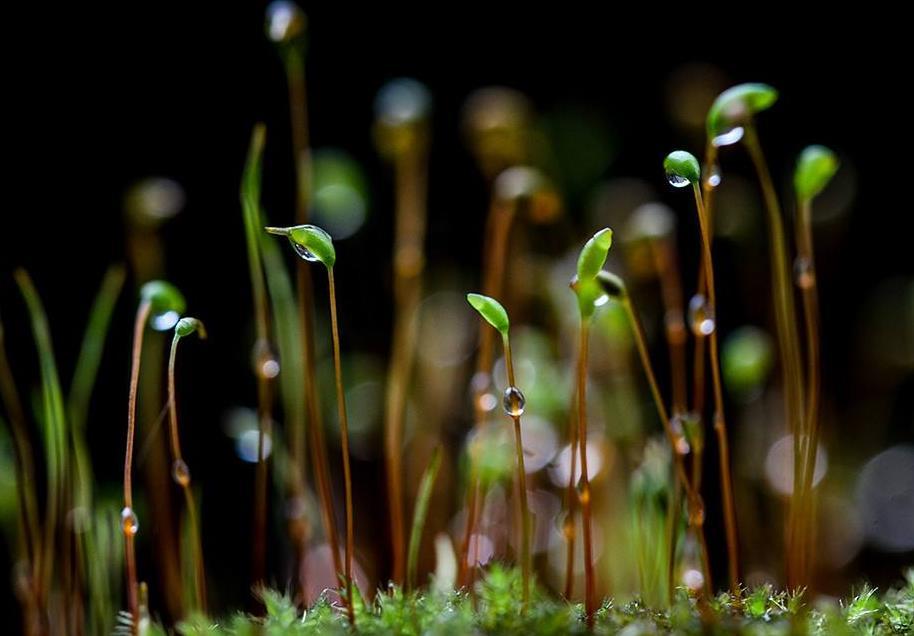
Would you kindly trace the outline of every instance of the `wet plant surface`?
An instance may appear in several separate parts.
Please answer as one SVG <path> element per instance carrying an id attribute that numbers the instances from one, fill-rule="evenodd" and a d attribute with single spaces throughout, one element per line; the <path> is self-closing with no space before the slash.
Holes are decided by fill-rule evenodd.
<path id="1" fill-rule="evenodd" d="M 27 213 L 10 215 L 0 280 L 0 557 L 12 590 L 0 599 L 23 634 L 540 634 L 591 633 L 914 634 L 914 460 L 910 422 L 914 351 L 914 280 L 893 215 L 858 203 L 890 185 L 861 179 L 886 160 L 846 141 L 870 129 L 874 117 L 848 113 L 861 99 L 842 77 L 820 95 L 804 85 L 825 81 L 807 67 L 791 69 L 803 85 L 754 65 L 687 65 L 674 71 L 661 99 L 658 80 L 611 74 L 619 111 L 596 95 L 574 102 L 536 88 L 552 72 L 547 64 L 528 77 L 531 96 L 510 86 L 478 86 L 493 74 L 533 68 L 542 41 L 520 21 L 498 37 L 479 40 L 490 59 L 453 75 L 473 78 L 467 87 L 423 54 L 445 47 L 459 64 L 476 59 L 476 48 L 404 39 L 357 50 L 357 69 L 337 46 L 365 23 L 331 26 L 322 8 L 275 0 L 251 15 L 224 8 L 256 33 L 256 54 L 242 64 L 223 49 L 199 46 L 221 30 L 210 19 L 193 46 L 209 69 L 175 110 L 188 113 L 229 58 L 231 96 L 254 110 L 233 119 L 230 108 L 197 120 L 164 160 L 167 167 L 201 142 L 206 152 L 188 161 L 217 175 L 209 188 L 156 175 L 134 182 L 124 194 L 120 222 L 83 213 L 108 204 L 81 196 L 84 187 L 38 189 L 67 191 L 79 228 Z M 110 189 L 115 177 L 82 156 L 73 168 Z M 111 262 L 96 291 L 83 280 L 99 259 Z M 216 120 L 220 141 L 199 141 L 196 132 Z M 507 71 L 495 44 L 517 40 Z M 389 75 L 425 65 L 424 80 Z M 377 65 L 384 76 L 366 81 L 360 71 Z M 743 59 L 716 45 L 714 59 Z M 112 119 L 98 136 L 122 134 Z"/>

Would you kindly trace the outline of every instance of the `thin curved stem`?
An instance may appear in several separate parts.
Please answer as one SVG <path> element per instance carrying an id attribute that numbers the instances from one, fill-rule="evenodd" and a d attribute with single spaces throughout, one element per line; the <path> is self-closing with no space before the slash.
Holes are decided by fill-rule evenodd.
<path id="1" fill-rule="evenodd" d="M 521 524 L 521 564 L 523 584 L 522 599 L 522 611 L 526 610 L 530 593 L 530 523 L 527 497 L 526 476 L 524 460 L 524 452 L 521 431 L 521 419 L 519 415 L 511 415 L 514 425 L 517 477 L 518 481 L 519 513 Z M 508 383 L 509 387 L 516 387 L 513 360 L 509 338 L 505 333 L 503 340 Z"/>
<path id="2" fill-rule="evenodd" d="M 575 479 L 577 468 L 577 448 L 579 443 L 577 435 L 577 422 L 573 419 L 575 412 L 575 398 L 577 390 L 576 380 L 573 380 L 572 390 L 573 392 L 569 402 L 569 416 L 568 427 L 570 458 L 570 468 L 565 497 L 566 518 L 563 526 L 563 530 L 567 544 L 566 555 L 566 566 L 564 590 L 563 595 L 566 601 L 570 601 L 574 591 L 574 569 L 576 536 L 575 505 L 577 494 L 575 487 Z"/>
<path id="3" fill-rule="evenodd" d="M 409 542 L 406 586 L 407 590 L 414 590 L 417 575 L 419 552 L 423 530 L 433 489 L 441 463 L 442 449 L 439 444 L 435 449 L 421 480 L 417 493 L 412 525 Z"/>
<path id="4" fill-rule="evenodd" d="M 492 297 L 501 297 L 510 233 L 516 213 L 516 205 L 512 203 L 507 206 L 498 202 L 493 198 L 487 219 L 486 242 L 483 266 L 483 294 Z M 473 592 L 473 582 L 478 561 L 474 558 L 471 563 L 469 550 L 479 511 L 480 489 L 475 456 L 471 448 L 470 476 L 468 484 L 468 512 L 461 549 L 459 581 Z M 494 332 L 488 325 L 480 324 L 479 340 L 474 379 L 488 378 L 493 362 Z M 483 429 L 487 412 L 483 405 L 483 398 L 491 381 L 474 386 L 473 402 L 474 406 L 474 428 L 477 433 Z"/>
<path id="5" fill-rule="evenodd" d="M 813 485 L 819 434 L 819 405 L 821 386 L 820 360 L 819 319 L 818 299 L 811 217 L 811 200 L 801 200 L 798 205 L 797 250 L 800 259 L 804 259 L 806 271 L 801 272 L 797 281 L 802 293 L 805 334 L 807 344 L 805 448 L 803 478 L 801 484 L 801 529 L 799 539 L 801 543 L 801 557 L 798 575 L 799 583 L 808 584 L 812 565 L 809 561 L 814 554 L 811 548 L 812 534 L 814 530 L 814 502 Z"/>
<path id="6" fill-rule="evenodd" d="M 334 274 L 332 268 L 327 268 L 328 276 L 334 363 L 337 401 L 339 420 L 344 478 L 346 526 L 346 544 L 344 574 L 347 596 L 347 607 L 350 624 L 355 625 L 352 570 L 354 546 L 352 490 L 349 446 L 348 421 L 342 375 L 338 323 Z"/>
<path id="7" fill-rule="evenodd" d="M 696 183 L 693 188 L 702 241 L 703 263 L 707 287 L 709 308 L 715 324 L 708 337 L 714 404 L 714 427 L 718 439 L 721 483 L 728 556 L 728 566 L 729 580 L 732 594 L 738 598 L 740 592 L 739 583 L 738 548 L 737 530 L 730 464 L 728 438 L 724 413 L 724 404 L 718 347 L 717 312 L 716 294 L 713 264 L 711 249 L 711 236 L 707 215 L 704 208 L 701 190 Z"/>
<path id="8" fill-rule="evenodd" d="M 772 291 L 774 299 L 777 337 L 783 367 L 786 416 L 788 427 L 793 435 L 794 465 L 794 484 L 800 484 L 802 479 L 802 461 L 801 443 L 804 413 L 803 374 L 800 357 L 792 283 L 782 215 L 780 206 L 754 125 L 750 122 L 744 126 L 744 143 L 757 174 L 765 203 L 767 224 L 769 236 L 769 255 L 772 271 Z M 787 540 L 787 563 L 788 587 L 796 587 L 799 583 L 796 570 L 798 566 L 797 529 L 799 510 L 799 489 L 795 487 L 791 499 L 788 517 Z"/>
<path id="9" fill-rule="evenodd" d="M 180 444 L 176 403 L 175 370 L 177 347 L 181 337 L 176 332 L 173 337 L 169 355 L 167 384 L 169 416 L 170 440 L 173 459 L 173 477 L 184 492 L 190 530 L 193 554 L 192 559 L 193 563 L 196 609 L 206 612 L 205 571 L 203 563 L 202 545 L 198 526 L 195 502 L 192 490 L 190 473 L 182 455 Z"/>
<path id="10" fill-rule="evenodd" d="M 586 382 L 589 336 L 589 319 L 582 317 L 581 323 L 577 380 L 578 386 L 578 435 L 581 464 L 580 492 L 579 496 L 582 512 L 584 550 L 585 592 L 585 611 L 588 628 L 593 628 L 596 608 L 595 576 L 593 558 L 592 527 L 592 499 L 588 471 L 586 445 L 587 434 L 586 427 Z"/>
<path id="11" fill-rule="evenodd" d="M 425 140 L 421 139 L 396 157 L 394 168 L 396 183 L 396 229 L 394 251 L 394 322 L 385 405 L 385 454 L 387 473 L 388 499 L 394 560 L 393 581 L 399 584 L 403 583 L 404 565 L 405 531 L 402 456 L 403 431 L 408 394 L 415 357 L 418 322 L 418 308 L 422 290 L 422 275 L 425 260 L 423 246 L 426 222 L 425 201 L 426 195 Z"/>
<path id="12" fill-rule="evenodd" d="M 128 403 L 127 434 L 123 479 L 124 489 L 124 505 L 132 514 L 133 508 L 132 475 L 132 467 L 136 420 L 136 401 L 139 378 L 143 337 L 151 309 L 150 301 L 142 301 L 137 311 L 134 328 Z M 135 527 L 127 528 L 128 521 L 121 525 L 125 536 L 125 566 L 127 583 L 128 605 L 133 621 L 133 629 L 137 631 L 139 622 L 139 609 L 135 547 Z"/>

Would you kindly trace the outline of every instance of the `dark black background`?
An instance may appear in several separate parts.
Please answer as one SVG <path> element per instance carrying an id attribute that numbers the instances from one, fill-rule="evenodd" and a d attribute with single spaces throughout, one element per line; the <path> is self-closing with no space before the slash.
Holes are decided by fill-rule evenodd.
<path id="1" fill-rule="evenodd" d="M 461 4 L 420 11 L 367 9 L 357 5 L 311 6 L 308 72 L 313 145 L 337 145 L 350 151 L 367 169 L 374 199 L 369 225 L 339 248 L 344 347 L 386 354 L 389 325 L 390 186 L 388 172 L 374 153 L 370 133 L 373 95 L 386 79 L 407 74 L 428 83 L 435 100 L 428 251 L 431 265 L 454 263 L 473 272 L 479 261 L 486 191 L 458 135 L 460 105 L 474 87 L 502 83 L 525 91 L 542 109 L 573 100 L 603 111 L 614 126 L 620 148 L 611 174 L 661 179 L 660 160 L 672 147 L 687 143 L 669 122 L 664 102 L 667 77 L 685 62 L 711 62 L 734 81 L 765 81 L 780 88 L 782 99 L 760 126 L 777 181 L 783 180 L 798 149 L 813 141 L 832 145 L 854 160 L 859 184 L 842 251 L 826 255 L 836 278 L 822 286 L 831 345 L 825 356 L 836 369 L 851 363 L 840 334 L 855 321 L 859 291 L 890 274 L 914 270 L 906 227 L 911 212 L 908 162 L 910 107 L 906 96 L 910 57 L 890 23 L 799 23 L 794 14 L 736 11 L 702 17 L 696 9 L 649 8 L 648 16 L 610 5 L 589 13 L 567 6 L 502 8 Z M 227 406 L 254 402 L 254 384 L 247 370 L 251 337 L 249 289 L 237 189 L 251 126 L 261 120 L 269 126 L 265 185 L 267 214 L 274 220 L 291 220 L 292 185 L 284 77 L 277 56 L 263 36 L 263 3 L 143 3 L 108 8 L 32 6 L 9 18 L 5 28 L 24 39 L 6 59 L 3 225 L 0 229 L 0 303 L 18 381 L 25 387 L 38 376 L 22 305 L 9 273 L 19 265 L 30 270 L 47 306 L 62 375 L 69 378 L 89 306 L 106 265 L 125 259 L 122 193 L 135 179 L 152 174 L 172 176 L 187 189 L 187 210 L 164 229 L 169 277 L 186 292 L 190 313 L 205 319 L 212 338 L 181 361 L 193 394 L 182 398 L 185 415 L 201 433 L 187 436 L 188 455 L 201 479 L 218 477 L 219 488 L 207 494 L 216 555 L 247 554 L 248 528 L 240 520 L 252 473 L 238 470 L 219 423 Z M 90 441 L 98 477 L 115 485 L 119 481 L 133 292 L 119 303 L 93 406 Z M 230 574 L 243 582 L 248 558 L 210 558 L 213 577 Z M 849 389 L 850 375 L 829 370 L 827 378 L 839 392 Z M 239 605 L 246 590 L 223 592 L 225 603 Z M 380 465 L 356 467 L 365 476 L 381 475 Z M 881 559 L 873 561 L 887 572 L 898 568 Z M 839 405 L 854 398 L 852 391 L 840 393 Z M 374 502 L 381 520 L 383 501 Z"/>

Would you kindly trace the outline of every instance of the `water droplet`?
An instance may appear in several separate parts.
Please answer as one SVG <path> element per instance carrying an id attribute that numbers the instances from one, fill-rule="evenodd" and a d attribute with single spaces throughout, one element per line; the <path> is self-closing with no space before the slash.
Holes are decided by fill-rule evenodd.
<path id="1" fill-rule="evenodd" d="M 180 319 L 180 314 L 172 310 L 154 314 L 150 317 L 150 326 L 157 331 L 167 331 L 172 329 Z"/>
<path id="2" fill-rule="evenodd" d="M 689 322 L 693 332 L 696 337 L 705 337 L 714 332 L 716 326 L 714 313 L 708 302 L 704 295 L 696 294 L 690 299 L 689 306 Z"/>
<path id="3" fill-rule="evenodd" d="M 139 526 L 138 520 L 133 510 L 129 507 L 124 507 L 121 512 L 122 528 L 125 535 L 132 536 L 138 532 Z"/>
<path id="4" fill-rule="evenodd" d="M 690 181 L 686 178 L 678 174 L 668 172 L 666 175 L 668 182 L 674 187 L 678 188 L 682 188 L 686 187 L 690 185 Z"/>
<path id="5" fill-rule="evenodd" d="M 707 174 L 706 182 L 711 188 L 715 188 L 720 185 L 721 181 L 721 177 L 720 168 L 719 164 L 714 163 L 710 168 L 706 170 Z"/>
<path id="6" fill-rule="evenodd" d="M 712 141 L 714 146 L 719 147 L 732 145 L 740 141 L 744 135 L 744 128 L 741 126 L 735 126 L 714 137 Z"/>
<path id="7" fill-rule="evenodd" d="M 795 259 L 794 266 L 794 279 L 797 286 L 801 289 L 811 289 L 815 284 L 815 272 L 813 262 L 808 258 L 804 256 L 799 256 Z"/>
<path id="8" fill-rule="evenodd" d="M 254 344 L 253 355 L 253 365 L 255 375 L 264 379 L 272 379 L 278 376 L 280 369 L 279 361 L 269 341 L 259 340 Z"/>
<path id="9" fill-rule="evenodd" d="M 186 463 L 181 459 L 177 459 L 173 463 L 172 474 L 174 480 L 179 486 L 186 487 L 191 483 L 191 477 L 190 470 Z"/>
<path id="10" fill-rule="evenodd" d="M 505 389 L 503 400 L 503 407 L 506 414 L 511 417 L 519 417 L 524 413 L 525 405 L 525 397 L 521 391 L 516 386 L 510 386 Z"/>
<path id="11" fill-rule="evenodd" d="M 316 262 L 320 259 L 312 252 L 304 246 L 299 244 L 295 242 L 291 242 L 293 248 L 298 255 L 303 259 L 310 262 Z"/>

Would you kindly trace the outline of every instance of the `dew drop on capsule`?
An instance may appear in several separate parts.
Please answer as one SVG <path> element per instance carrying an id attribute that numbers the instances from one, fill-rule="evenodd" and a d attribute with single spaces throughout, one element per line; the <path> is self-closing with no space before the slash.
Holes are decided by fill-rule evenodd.
<path id="1" fill-rule="evenodd" d="M 191 479 L 190 470 L 186 463 L 181 459 L 176 459 L 173 464 L 172 471 L 172 475 L 175 482 L 182 487 L 187 487 L 190 483 Z"/>
<path id="2" fill-rule="evenodd" d="M 303 259 L 310 262 L 316 262 L 319 260 L 317 256 L 306 247 L 297 243 L 293 241 L 292 245 L 296 253 Z"/>
<path id="3" fill-rule="evenodd" d="M 139 527 L 138 520 L 132 508 L 128 507 L 124 507 L 121 513 L 122 529 L 125 535 L 129 536 L 133 536 L 137 534 Z"/>
<path id="4" fill-rule="evenodd" d="M 690 185 L 690 181 L 686 178 L 680 175 L 675 173 L 667 172 L 666 175 L 668 182 L 674 187 L 678 188 L 682 188 L 686 187 Z"/>
<path id="5" fill-rule="evenodd" d="M 149 324 L 155 331 L 168 331 L 172 329 L 180 319 L 180 315 L 177 311 L 169 310 L 167 311 L 153 314 L 150 318 Z"/>
<path id="6" fill-rule="evenodd" d="M 712 140 L 713 145 L 717 147 L 727 146 L 735 144 L 743 138 L 745 132 L 743 126 L 734 126 L 715 136 Z"/>
<path id="7" fill-rule="evenodd" d="M 714 332 L 716 326 L 714 314 L 704 295 L 696 294 L 690 299 L 689 306 L 689 322 L 693 332 L 696 337 L 703 337 L 708 336 Z"/>
<path id="8" fill-rule="evenodd" d="M 516 386 L 510 386 L 505 389 L 503 400 L 503 408 L 506 414 L 511 417 L 519 417 L 524 413 L 525 405 L 525 397 L 521 391 Z"/>
<path id="9" fill-rule="evenodd" d="M 813 287 L 815 283 L 815 273 L 812 261 L 808 257 L 800 256 L 795 259 L 794 266 L 794 279 L 797 286 L 801 289 L 809 289 Z"/>

